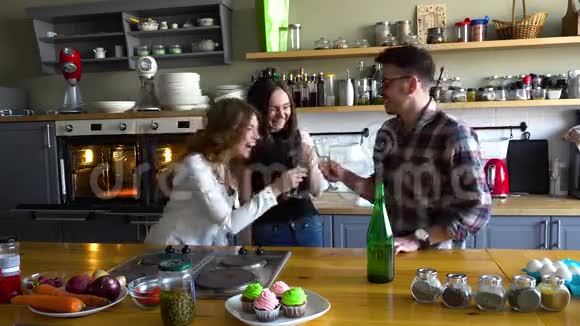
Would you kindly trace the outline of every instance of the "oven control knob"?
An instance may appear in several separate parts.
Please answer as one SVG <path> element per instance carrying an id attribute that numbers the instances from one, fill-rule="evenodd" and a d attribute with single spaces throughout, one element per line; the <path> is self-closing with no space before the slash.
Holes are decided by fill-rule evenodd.
<path id="1" fill-rule="evenodd" d="M 181 251 L 183 255 L 184 254 L 187 254 L 191 252 L 191 250 L 189 246 L 188 245 L 184 245 L 184 246 Z"/>
<path id="2" fill-rule="evenodd" d="M 175 249 L 170 245 L 168 245 L 165 250 L 165 251 L 167 254 L 171 254 L 175 252 Z"/>
<path id="3" fill-rule="evenodd" d="M 239 255 L 246 255 L 248 252 L 246 248 L 242 247 L 241 247 L 238 252 Z"/>
<path id="4" fill-rule="evenodd" d="M 119 126 L 119 129 L 122 131 L 126 131 L 127 129 L 127 124 L 123 122 L 121 122 Z"/>
<path id="5" fill-rule="evenodd" d="M 156 122 L 152 122 L 151 127 L 152 130 L 158 130 L 159 126 L 160 125 Z"/>
<path id="6" fill-rule="evenodd" d="M 264 254 L 265 253 L 264 249 L 260 246 L 259 246 L 256 251 L 256 255 L 260 256 Z"/>
<path id="7" fill-rule="evenodd" d="M 73 126 L 70 124 L 66 124 L 65 128 L 66 132 L 72 132 L 73 130 Z"/>

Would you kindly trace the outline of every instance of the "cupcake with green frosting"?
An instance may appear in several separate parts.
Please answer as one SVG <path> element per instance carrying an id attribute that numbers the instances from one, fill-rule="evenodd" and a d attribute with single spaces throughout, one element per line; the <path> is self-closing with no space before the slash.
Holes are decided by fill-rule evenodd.
<path id="1" fill-rule="evenodd" d="M 263 291 L 263 286 L 259 283 L 250 283 L 245 289 L 242 293 L 241 299 L 243 311 L 249 313 L 255 313 L 253 306 L 254 301 L 258 298 Z"/>
<path id="2" fill-rule="evenodd" d="M 307 296 L 303 290 L 303 289 L 299 287 L 289 289 L 282 294 L 282 307 L 284 315 L 289 318 L 299 318 L 304 316 L 306 312 Z"/>

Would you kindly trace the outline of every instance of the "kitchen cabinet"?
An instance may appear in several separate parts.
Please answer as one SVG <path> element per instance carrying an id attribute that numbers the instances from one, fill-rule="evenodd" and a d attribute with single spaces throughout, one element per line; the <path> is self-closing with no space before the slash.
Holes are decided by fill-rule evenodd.
<path id="1" fill-rule="evenodd" d="M 369 216 L 348 215 L 337 215 L 333 217 L 333 226 L 332 230 L 333 234 L 333 247 L 338 248 L 366 248 L 367 232 L 371 217 Z"/>
<path id="2" fill-rule="evenodd" d="M 0 189 L 0 219 L 8 217 L 9 211 L 25 201 L 29 204 L 56 204 L 60 203 L 59 194 L 59 188 L 56 141 L 54 122 L 25 122 L 21 123 L 10 123 L 0 124 L 0 172 L 0 179 L 3 185 Z"/>
<path id="3" fill-rule="evenodd" d="M 475 237 L 475 247 L 479 249 L 489 248 L 500 249 L 549 249 L 550 239 L 550 217 L 532 216 L 492 216 L 487 226 L 478 233 Z"/>
<path id="4" fill-rule="evenodd" d="M 62 241 L 61 230 L 61 225 L 59 222 L 51 221 L 37 221 L 23 213 L 12 213 L 9 217 L 0 219 L 0 236 L 17 236 L 20 241 L 43 242 L 58 242 Z"/>
<path id="5" fill-rule="evenodd" d="M 552 217 L 551 220 L 550 244 L 551 249 L 576 250 L 580 250 L 580 217 L 569 217 Z"/>
<path id="6" fill-rule="evenodd" d="M 161 45 L 166 48 L 179 43 L 182 47 L 182 53 L 155 56 L 161 69 L 170 68 L 230 64 L 232 60 L 232 0 L 166 0 L 162 1 L 148 0 L 127 0 L 123 1 L 109 0 L 100 2 L 27 8 L 27 13 L 33 20 L 34 29 L 40 56 L 42 71 L 51 74 L 60 74 L 59 55 L 60 50 L 65 47 L 73 47 L 79 51 L 84 72 L 113 71 L 135 69 L 139 57 L 136 52 L 137 47 L 147 45 L 150 52 L 153 45 Z M 147 19 L 152 18 L 159 23 L 164 22 L 179 24 L 177 29 L 138 30 L 137 25 L 128 21 L 129 18 Z M 197 44 L 203 40 L 211 40 L 219 44 L 213 51 L 202 51 Z M 96 59 L 93 50 L 100 46 L 106 50 L 106 57 Z M 199 18 L 212 18 L 215 22 L 210 26 L 198 26 Z M 117 46 L 123 46 L 123 51 L 117 57 L 115 50 Z"/>
<path id="7" fill-rule="evenodd" d="M 117 216 L 90 216 L 86 217 L 80 217 L 67 220 L 64 218 L 61 219 L 62 225 L 62 241 L 66 242 L 81 243 L 88 243 L 92 242 L 103 243 L 132 243 L 143 242 L 144 237 L 142 228 L 138 225 L 130 223 L 127 219 Z"/>

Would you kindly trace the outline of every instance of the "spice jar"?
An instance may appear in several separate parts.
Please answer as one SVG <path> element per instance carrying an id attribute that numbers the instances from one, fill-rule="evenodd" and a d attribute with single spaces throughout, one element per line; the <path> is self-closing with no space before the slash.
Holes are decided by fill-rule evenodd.
<path id="1" fill-rule="evenodd" d="M 537 289 L 541 295 L 541 302 L 540 304 L 542 308 L 548 311 L 562 311 L 570 302 L 571 296 L 569 291 L 564 284 L 565 280 L 555 275 L 548 275 L 542 278 L 542 282 L 538 285 Z"/>
<path id="2" fill-rule="evenodd" d="M 181 54 L 182 52 L 181 46 L 179 45 L 173 45 L 168 48 L 169 54 Z"/>
<path id="3" fill-rule="evenodd" d="M 436 44 L 445 43 L 446 39 L 443 28 L 439 27 L 433 27 L 435 28 L 430 28 L 428 29 L 427 40 L 427 44 Z"/>
<path id="4" fill-rule="evenodd" d="M 315 41 L 315 49 L 317 50 L 330 49 L 330 43 L 328 40 L 323 37 L 322 36 L 319 40 Z"/>
<path id="5" fill-rule="evenodd" d="M 467 91 L 467 102 L 475 102 L 477 97 L 476 90 L 473 88 L 469 88 Z"/>
<path id="6" fill-rule="evenodd" d="M 486 40 L 487 38 L 487 26 L 489 19 L 487 16 L 485 19 L 480 19 L 472 20 L 471 23 L 471 41 L 474 42 L 481 42 Z"/>
<path id="7" fill-rule="evenodd" d="M 19 246 L 16 237 L 0 237 L 0 303 L 9 303 L 11 298 L 17 295 L 22 294 L 21 289 L 20 266 Z"/>
<path id="8" fill-rule="evenodd" d="M 338 39 L 333 42 L 333 48 L 336 49 L 344 49 L 349 47 L 348 44 L 348 42 L 341 37 L 338 38 Z"/>
<path id="9" fill-rule="evenodd" d="M 155 55 L 164 55 L 166 54 L 165 47 L 162 45 L 154 45 L 152 50 L 152 54 Z"/>
<path id="10" fill-rule="evenodd" d="M 414 299 L 420 302 L 425 303 L 432 303 L 436 302 L 440 295 L 442 286 L 441 283 L 437 277 L 437 271 L 434 269 L 424 268 L 420 268 L 416 270 L 416 275 L 411 285 L 411 292 Z"/>
<path id="11" fill-rule="evenodd" d="M 460 89 L 456 91 L 453 95 L 453 102 L 467 102 L 467 93 L 465 89 L 461 88 Z"/>
<path id="12" fill-rule="evenodd" d="M 175 326 L 190 325 L 195 317 L 195 290 L 191 271 L 192 265 L 191 261 L 185 255 L 178 255 L 170 259 L 160 262 L 159 269 L 158 282 L 160 290 L 160 303 L 161 317 L 165 326 Z"/>
<path id="13" fill-rule="evenodd" d="M 455 35 L 454 34 L 455 40 L 455 42 L 469 42 L 469 29 L 471 22 L 469 18 L 466 18 L 463 22 L 459 22 L 455 23 L 454 29 Z"/>
<path id="14" fill-rule="evenodd" d="M 150 53 L 149 47 L 146 45 L 141 45 L 136 48 L 136 52 L 137 56 L 148 56 Z"/>
<path id="15" fill-rule="evenodd" d="M 471 289 L 467 282 L 467 276 L 464 274 L 448 274 L 446 283 L 443 287 L 441 296 L 444 304 L 450 308 L 464 308 L 469 306 L 471 302 L 472 296 Z"/>
<path id="16" fill-rule="evenodd" d="M 385 46 L 394 46 L 398 45 L 396 36 L 392 35 L 393 34 L 388 34 L 383 40 L 382 44 L 380 45 Z"/>
<path id="17" fill-rule="evenodd" d="M 495 89 L 493 88 L 486 88 L 482 94 L 482 101 L 494 101 L 496 100 L 496 96 Z"/>
<path id="18" fill-rule="evenodd" d="M 507 293 L 508 300 L 513 310 L 523 312 L 533 312 L 540 306 L 541 298 L 540 292 L 535 288 L 536 280 L 532 277 L 525 275 L 514 276 L 514 280 Z"/>
<path id="19" fill-rule="evenodd" d="M 506 298 L 505 295 L 505 291 L 502 285 L 502 278 L 498 276 L 492 275 L 482 275 L 479 281 L 478 291 L 475 297 L 476 302 L 479 309 L 486 311 L 502 311 L 505 305 Z"/>

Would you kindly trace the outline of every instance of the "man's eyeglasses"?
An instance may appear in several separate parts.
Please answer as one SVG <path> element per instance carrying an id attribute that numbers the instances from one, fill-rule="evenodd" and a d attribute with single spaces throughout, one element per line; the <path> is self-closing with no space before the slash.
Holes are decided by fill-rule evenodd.
<path id="1" fill-rule="evenodd" d="M 383 76 L 382 80 L 383 88 L 386 88 L 390 86 L 394 81 L 406 79 L 413 77 L 414 76 L 408 75 L 404 75 L 406 76 L 402 76 L 393 78 L 384 78 Z"/>

